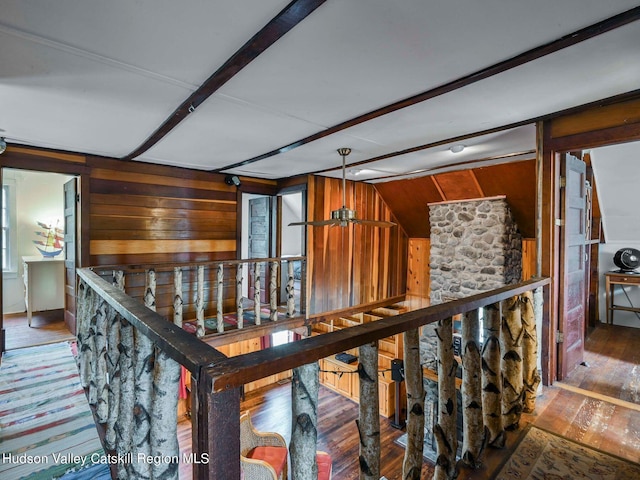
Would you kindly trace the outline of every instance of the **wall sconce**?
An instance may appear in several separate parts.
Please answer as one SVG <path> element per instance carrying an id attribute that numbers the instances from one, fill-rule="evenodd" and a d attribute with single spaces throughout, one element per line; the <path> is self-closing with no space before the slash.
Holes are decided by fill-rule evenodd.
<path id="1" fill-rule="evenodd" d="M 225 183 L 229 185 L 234 185 L 238 188 L 241 184 L 239 177 L 235 175 L 227 175 L 225 178 Z"/>

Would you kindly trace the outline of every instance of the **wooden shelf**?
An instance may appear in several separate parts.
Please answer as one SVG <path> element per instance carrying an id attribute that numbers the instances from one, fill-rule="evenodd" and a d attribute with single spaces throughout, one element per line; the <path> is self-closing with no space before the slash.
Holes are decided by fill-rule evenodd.
<path id="1" fill-rule="evenodd" d="M 397 335 L 379 340 L 378 369 L 386 372 L 378 374 L 379 384 L 379 402 L 380 414 L 386 417 L 391 417 L 395 412 L 395 394 L 396 382 L 391 379 L 391 364 L 393 359 L 402 359 L 404 347 L 402 335 Z M 331 356 L 320 360 L 321 373 L 320 378 L 321 383 L 328 388 L 354 401 L 359 402 L 359 379 L 357 373 L 358 363 L 346 364 Z M 319 335 L 379 320 L 386 316 L 397 315 L 405 311 L 406 307 L 394 306 L 376 309 L 370 312 L 355 314 L 351 316 L 340 317 L 313 325 L 312 335 Z M 346 352 L 358 357 L 358 348 Z"/>

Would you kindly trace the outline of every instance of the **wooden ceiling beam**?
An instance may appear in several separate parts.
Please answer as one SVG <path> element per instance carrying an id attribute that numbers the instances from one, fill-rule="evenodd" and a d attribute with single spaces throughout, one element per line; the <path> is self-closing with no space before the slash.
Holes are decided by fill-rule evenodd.
<path id="1" fill-rule="evenodd" d="M 219 172 L 245 166 L 291 150 L 349 128 L 399 110 L 451 92 L 525 64 L 545 56 L 575 45 L 607 32 L 631 23 L 640 19 L 640 7 L 635 7 L 629 10 L 584 28 L 543 45 L 536 47 L 513 57 L 447 83 L 340 123 L 309 136 L 261 155 L 213 170 Z M 426 145 L 376 158 L 378 160 L 427 148 Z M 532 119 L 525 122 L 518 122 L 512 126 L 520 126 L 538 120 Z M 504 127 L 490 130 L 497 131 L 505 129 Z M 359 163 L 368 163 L 373 160 Z M 470 136 L 457 138 L 469 138 Z M 429 144 L 433 146 L 438 144 Z"/>
<path id="2" fill-rule="evenodd" d="M 327 0 L 294 0 L 248 41 L 179 106 L 137 149 L 122 158 L 124 160 L 131 160 L 139 156 L 154 146 L 208 98 L 250 63 L 303 20 Z"/>

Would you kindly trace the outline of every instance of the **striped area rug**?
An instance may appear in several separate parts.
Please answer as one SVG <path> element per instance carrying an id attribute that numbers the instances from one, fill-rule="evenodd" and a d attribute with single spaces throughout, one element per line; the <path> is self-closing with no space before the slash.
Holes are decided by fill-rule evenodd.
<path id="1" fill-rule="evenodd" d="M 79 382 L 78 371 L 69 343 L 64 342 L 5 352 L 0 367 L 0 478 L 4 480 L 33 479 L 111 479 L 108 466 L 99 461 L 104 454 L 84 391 Z"/>

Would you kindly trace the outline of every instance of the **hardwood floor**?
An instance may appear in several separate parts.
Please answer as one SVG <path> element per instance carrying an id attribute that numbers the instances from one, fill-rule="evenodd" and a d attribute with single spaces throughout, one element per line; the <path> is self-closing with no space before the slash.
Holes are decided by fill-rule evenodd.
<path id="1" fill-rule="evenodd" d="M 6 333 L 5 346 L 7 350 L 70 340 L 75 340 L 75 338 L 68 329 L 64 322 L 63 311 L 61 309 L 33 313 L 31 328 L 28 324 L 26 313 L 6 314 L 3 317 L 3 323 Z"/>
<path id="2" fill-rule="evenodd" d="M 604 330 L 597 329 L 586 343 L 586 360 L 590 367 L 582 367 L 571 374 L 565 384 L 544 388 L 537 400 L 536 413 L 522 416 L 520 430 L 508 433 L 506 448 L 499 450 L 491 449 L 486 451 L 481 468 L 474 471 L 462 468 L 457 479 L 464 480 L 491 479 L 508 457 L 527 425 L 532 424 L 615 455 L 640 463 L 640 403 L 637 396 L 637 387 L 640 382 L 640 330 L 602 325 Z M 338 480 L 358 479 L 358 436 L 355 420 L 359 413 L 355 403 L 321 386 L 319 400 L 319 426 L 318 449 L 328 451 L 333 457 L 333 479 Z M 250 410 L 254 424 L 259 430 L 279 432 L 290 442 L 290 386 L 289 382 L 250 392 L 241 405 L 241 410 Z M 381 473 L 390 480 L 400 480 L 404 450 L 394 441 L 404 432 L 391 427 L 389 420 L 381 418 L 381 440 L 382 444 Z M 179 426 L 181 450 L 190 451 L 190 423 L 184 420 Z M 425 461 L 422 472 L 422 479 L 432 479 L 433 466 Z M 191 479 L 190 465 L 181 465 L 180 476 L 182 480 Z M 567 389 L 568 382 L 576 383 L 572 390 Z M 579 388 L 592 388 L 592 392 Z"/>

